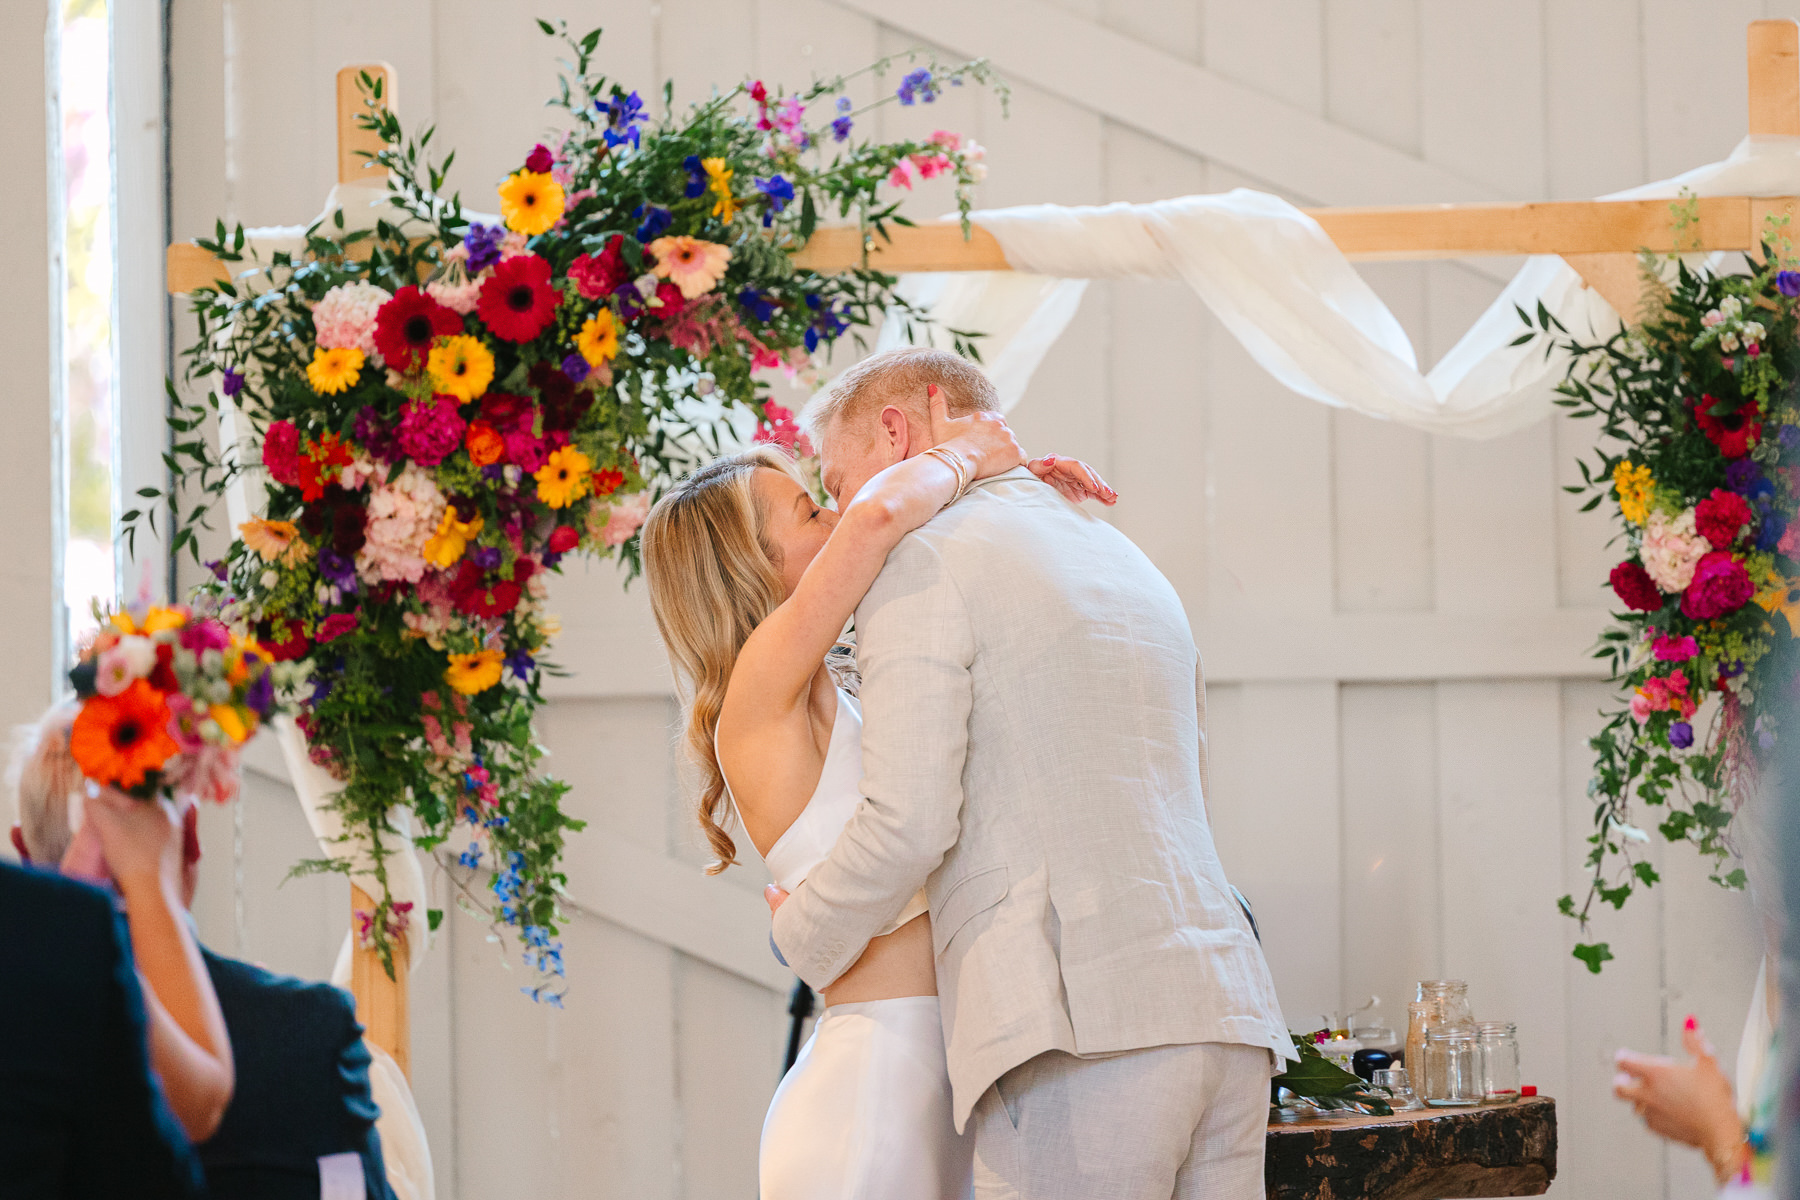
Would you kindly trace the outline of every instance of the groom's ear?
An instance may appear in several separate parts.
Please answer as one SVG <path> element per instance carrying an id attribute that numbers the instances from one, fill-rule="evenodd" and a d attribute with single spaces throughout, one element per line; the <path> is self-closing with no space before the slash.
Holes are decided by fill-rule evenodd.
<path id="1" fill-rule="evenodd" d="M 881 411 L 878 418 L 880 429 L 878 437 L 890 452 L 891 460 L 897 462 L 909 457 L 911 442 L 911 431 L 907 415 L 902 409 L 894 405 L 887 405 Z"/>

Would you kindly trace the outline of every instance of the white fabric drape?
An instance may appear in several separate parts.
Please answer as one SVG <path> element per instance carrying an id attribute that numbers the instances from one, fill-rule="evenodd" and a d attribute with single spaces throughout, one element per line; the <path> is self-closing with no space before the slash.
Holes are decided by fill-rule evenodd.
<path id="1" fill-rule="evenodd" d="M 1300 395 L 1436 433 L 1482 438 L 1513 432 L 1543 417 L 1567 362 L 1544 355 L 1542 344 L 1509 345 L 1523 330 L 1514 306 L 1534 312 L 1539 301 L 1579 337 L 1603 337 L 1619 328 L 1618 316 L 1559 256 L 1530 258 L 1497 300 L 1428 374 L 1419 372 L 1416 354 L 1396 319 L 1311 217 L 1277 197 L 1240 188 L 1229 193 L 1081 209 L 1045 205 L 975 212 L 972 220 L 995 235 L 1016 272 L 909 275 L 900 288 L 915 303 L 931 303 L 938 325 L 985 332 L 978 345 L 1008 409 L 1022 397 L 1032 372 L 1075 313 L 1070 281 L 1098 278 L 1178 279 L 1190 286 L 1261 366 Z M 1800 194 L 1800 138 L 1746 138 L 1727 160 L 1606 198 L 1611 199 L 1677 198 L 1680 194 L 1776 196 Z M 883 349 L 904 341 L 899 321 L 890 319 L 878 343 Z"/>

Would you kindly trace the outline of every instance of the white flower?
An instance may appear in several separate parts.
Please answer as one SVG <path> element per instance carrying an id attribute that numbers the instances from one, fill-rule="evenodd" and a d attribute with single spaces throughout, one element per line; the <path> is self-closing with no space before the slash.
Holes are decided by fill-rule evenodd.
<path id="1" fill-rule="evenodd" d="M 1742 302 L 1737 296 L 1727 296 L 1721 302 L 1718 310 L 1725 318 L 1735 318 L 1742 309 Z"/>
<path id="2" fill-rule="evenodd" d="M 1720 335 L 1718 342 L 1720 349 L 1728 353 L 1736 351 L 1739 347 L 1740 343 L 1738 335 L 1732 332 L 1726 332 Z"/>
<path id="3" fill-rule="evenodd" d="M 1764 340 L 1766 333 L 1764 326 L 1758 322 L 1751 321 L 1744 324 L 1741 330 L 1744 341 L 1751 343 L 1759 343 Z"/>
<path id="4" fill-rule="evenodd" d="M 279 575 L 272 569 L 263 571 L 259 578 L 259 582 L 262 587 L 266 589 L 273 589 L 279 583 Z"/>
<path id="5" fill-rule="evenodd" d="M 133 678 L 146 678 L 156 667 L 156 646 L 149 637 L 132 635 L 122 637 L 114 649 L 120 657 Z"/>
<path id="6" fill-rule="evenodd" d="M 1710 328 L 1720 325 L 1724 322 L 1725 318 L 1720 310 L 1716 309 L 1708 312 L 1703 316 L 1702 321 L 1703 326 Z"/>
<path id="7" fill-rule="evenodd" d="M 1689 508 L 1672 521 L 1662 512 L 1652 512 L 1647 523 L 1640 554 L 1647 573 L 1664 593 L 1683 592 L 1691 582 L 1698 560 L 1714 548 L 1705 538 L 1697 533 L 1694 510 Z"/>

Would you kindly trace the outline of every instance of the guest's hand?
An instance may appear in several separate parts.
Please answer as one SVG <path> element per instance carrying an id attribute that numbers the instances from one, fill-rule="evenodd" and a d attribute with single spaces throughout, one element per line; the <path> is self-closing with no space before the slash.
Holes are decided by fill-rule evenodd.
<path id="1" fill-rule="evenodd" d="M 1024 462 L 1024 452 L 1002 416 L 998 413 L 978 411 L 962 417 L 949 417 L 944 392 L 935 385 L 928 385 L 927 394 L 931 424 L 930 445 L 945 447 L 961 455 L 970 463 L 973 479 L 987 478 L 1012 469 Z"/>
<path id="2" fill-rule="evenodd" d="M 1694 1061 L 1686 1064 L 1666 1057 L 1646 1055 L 1622 1049 L 1615 1054 L 1620 1073 L 1614 1079 L 1614 1095 L 1630 1103 L 1654 1134 L 1702 1150 L 1721 1178 L 1729 1176 L 1740 1158 L 1745 1134 L 1736 1110 L 1730 1083 L 1718 1066 L 1713 1049 L 1693 1016 L 1687 1017 L 1682 1042 Z"/>
<path id="3" fill-rule="evenodd" d="M 167 799 L 139 800 L 110 787 L 90 786 L 84 805 L 83 832 L 91 828 L 97 838 L 108 871 L 121 893 L 129 897 L 135 889 L 169 889 L 174 896 L 180 885 L 182 834 L 179 814 Z"/>
<path id="4" fill-rule="evenodd" d="M 1118 495 L 1094 470 L 1081 460 L 1052 455 L 1028 461 L 1025 465 L 1040 479 L 1054 486 L 1066 498 L 1076 505 L 1091 498 L 1109 507 L 1117 503 Z"/>

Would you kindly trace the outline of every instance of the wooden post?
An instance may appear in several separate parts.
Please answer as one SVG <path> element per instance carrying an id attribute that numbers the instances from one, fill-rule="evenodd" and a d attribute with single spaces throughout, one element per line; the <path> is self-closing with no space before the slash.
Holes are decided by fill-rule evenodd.
<path id="1" fill-rule="evenodd" d="M 357 945 L 353 948 L 352 987 L 358 1018 L 365 1028 L 365 1039 L 389 1053 L 410 1081 L 410 1038 L 409 975 L 407 939 L 402 936 L 394 947 L 395 978 L 389 978 L 378 951 Z M 353 932 L 356 922 L 355 912 L 374 913 L 377 901 L 359 887 L 352 885 L 351 894 Z"/>
<path id="2" fill-rule="evenodd" d="M 1800 136 L 1800 25 L 1790 19 L 1756 20 L 1749 25 L 1747 56 L 1748 78 L 1748 132 L 1753 136 Z"/>
<path id="3" fill-rule="evenodd" d="M 359 127 L 357 119 L 366 112 L 365 99 L 359 85 L 361 73 L 381 82 L 381 103 L 390 111 L 396 111 L 394 70 L 389 64 L 379 63 L 345 65 L 336 74 L 337 147 L 337 178 L 339 183 L 360 183 L 379 185 L 388 172 L 363 155 L 373 155 L 384 148 L 383 141 L 372 132 Z"/>

